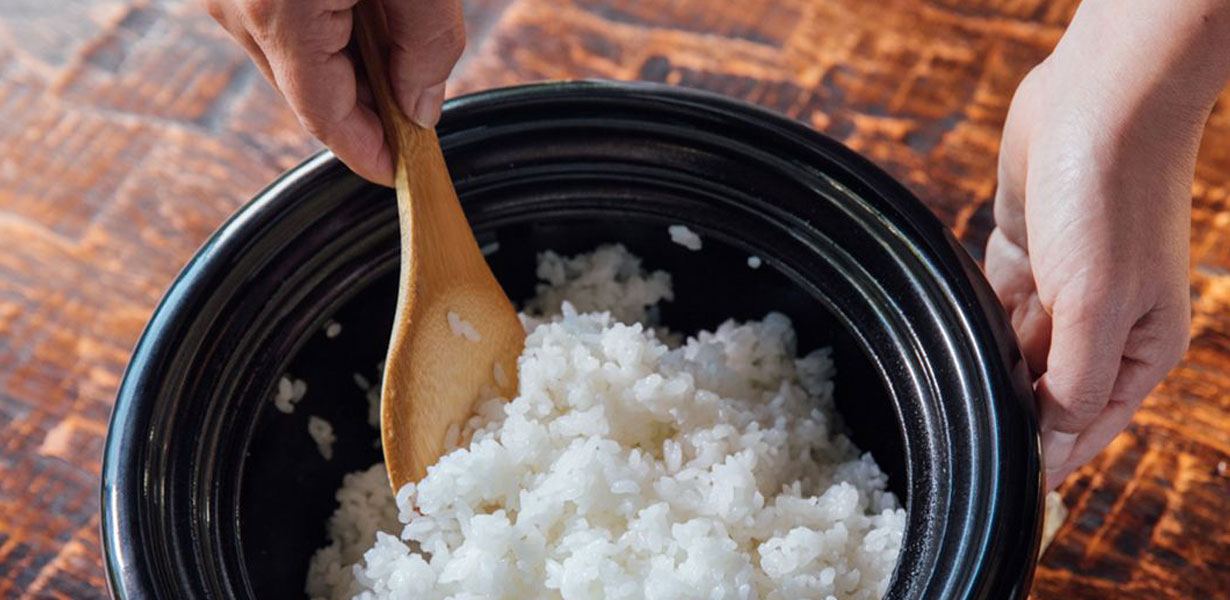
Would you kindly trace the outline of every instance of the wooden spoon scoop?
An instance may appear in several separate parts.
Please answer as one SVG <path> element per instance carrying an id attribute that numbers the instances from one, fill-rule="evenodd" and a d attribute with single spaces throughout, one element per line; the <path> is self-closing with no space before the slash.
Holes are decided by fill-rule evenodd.
<path id="1" fill-rule="evenodd" d="M 428 467 L 442 455 L 451 429 L 458 432 L 470 415 L 484 385 L 492 385 L 509 398 L 516 389 L 517 359 L 523 348 L 525 332 L 515 310 L 491 272 L 470 229 L 454 189 L 434 129 L 420 127 L 407 118 L 393 98 L 385 61 L 389 45 L 386 21 L 379 1 L 363 0 L 356 6 L 354 27 L 363 66 L 395 161 L 395 184 L 401 234 L 401 259 L 399 292 L 392 335 L 386 358 L 381 397 L 381 428 L 385 461 L 394 490 L 423 478 Z"/>

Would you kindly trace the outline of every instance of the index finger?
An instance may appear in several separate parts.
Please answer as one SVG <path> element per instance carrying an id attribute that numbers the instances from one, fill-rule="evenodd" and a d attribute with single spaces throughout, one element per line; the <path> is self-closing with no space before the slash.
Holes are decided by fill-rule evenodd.
<path id="1" fill-rule="evenodd" d="M 305 2 L 277 2 L 259 40 L 269 60 L 275 80 L 305 129 L 330 148 L 339 159 L 363 178 L 390 186 L 393 178 L 393 163 L 378 115 L 369 107 L 360 102 L 354 64 L 345 50 L 349 42 L 353 26 L 352 7 L 358 0 L 313 0 Z"/>

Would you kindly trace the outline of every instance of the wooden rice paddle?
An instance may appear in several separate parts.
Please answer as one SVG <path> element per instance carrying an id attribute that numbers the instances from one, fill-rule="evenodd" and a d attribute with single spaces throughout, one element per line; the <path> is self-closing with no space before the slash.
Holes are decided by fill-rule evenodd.
<path id="1" fill-rule="evenodd" d="M 420 127 L 405 116 L 392 95 L 385 58 L 390 47 L 386 21 L 379 1 L 361 0 L 355 10 L 354 31 L 361 59 L 395 162 L 395 183 L 401 234 L 401 258 L 399 294 L 381 390 L 381 423 L 383 450 L 393 490 L 421 479 L 429 466 L 442 455 L 451 426 L 461 427 L 473 412 L 473 405 L 483 385 L 493 385 L 510 398 L 516 387 L 516 362 L 524 344 L 524 330 L 513 306 L 490 271 L 462 211 L 434 129 Z"/>

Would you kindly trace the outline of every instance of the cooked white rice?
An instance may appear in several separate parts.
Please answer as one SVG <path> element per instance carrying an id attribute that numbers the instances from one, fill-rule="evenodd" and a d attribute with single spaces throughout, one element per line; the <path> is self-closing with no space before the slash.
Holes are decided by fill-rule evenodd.
<path id="1" fill-rule="evenodd" d="M 650 320 L 649 309 L 664 300 L 669 301 L 674 298 L 669 274 L 661 271 L 647 273 L 641 269 L 641 260 L 632 254 L 622 245 L 607 245 L 588 253 L 567 259 L 549 250 L 538 257 L 537 276 L 543 283 L 536 287 L 537 296 L 527 303 L 525 312 L 537 315 L 558 314 L 563 301 L 569 301 L 578 312 L 608 311 L 615 321 L 627 323 L 644 323 Z"/>
<path id="2" fill-rule="evenodd" d="M 702 247 L 702 240 L 699 235 L 692 231 L 685 225 L 672 225 L 668 227 L 668 232 L 673 242 L 694 251 L 699 251 Z"/>
<path id="3" fill-rule="evenodd" d="M 396 531 L 399 525 L 398 514 L 384 464 L 379 462 L 369 468 L 346 475 L 342 486 L 336 493 L 338 508 L 329 520 L 328 527 L 330 544 L 316 552 L 310 563 L 306 591 L 311 598 L 349 598 L 362 592 L 352 573 L 352 565 L 361 562 L 363 554 L 371 548 L 377 532 Z"/>
<path id="4" fill-rule="evenodd" d="M 493 366 L 493 378 L 497 386 L 501 388 L 505 388 L 509 386 L 511 382 L 509 381 L 508 376 L 502 364 L 496 362 Z"/>
<path id="5" fill-rule="evenodd" d="M 284 375 L 279 379 L 277 388 L 274 399 L 274 404 L 276 409 L 286 414 L 294 413 L 295 405 L 304 398 L 307 392 L 307 386 L 306 382 L 289 375 Z"/>
<path id="6" fill-rule="evenodd" d="M 330 339 L 335 338 L 342 332 L 342 325 L 334 320 L 330 320 L 326 323 L 325 330 L 326 337 Z"/>
<path id="7" fill-rule="evenodd" d="M 886 476 L 840 432 L 832 401 L 833 363 L 826 349 L 796 359 L 792 324 L 779 313 L 745 324 L 728 322 L 672 350 L 642 324 L 648 305 L 671 296 L 667 275 L 641 273 L 638 261 L 618 246 L 570 259 L 544 254 L 538 272 L 547 283 L 529 309 L 559 308 L 563 314 L 534 320 L 519 366 L 519 396 L 485 402 L 459 437 L 469 443 L 444 455 L 419 484 L 400 489 L 395 506 L 380 465 L 347 477 L 329 525 L 330 544 L 313 557 L 306 589 L 313 598 L 767 598 L 879 599 L 887 588 L 901 543 L 906 515 L 886 486 Z M 590 312 L 606 305 L 633 318 Z M 575 292 L 576 307 L 563 301 Z"/>
<path id="8" fill-rule="evenodd" d="M 451 311 L 447 313 L 446 318 L 453 335 L 463 337 L 472 342 L 477 342 L 481 341 L 482 337 L 473 324 L 460 317 L 457 313 Z"/>
<path id="9" fill-rule="evenodd" d="M 748 257 L 747 262 L 748 267 L 755 269 L 759 269 L 762 264 L 762 259 L 759 257 L 754 255 Z"/>
<path id="10" fill-rule="evenodd" d="M 379 429 L 380 423 L 380 386 L 369 384 L 365 390 L 366 398 L 368 405 L 368 422 L 371 427 Z M 374 381 L 382 381 L 384 361 L 380 361 L 375 368 L 375 377 Z M 356 384 L 362 386 L 357 378 L 362 376 L 356 375 Z M 379 440 L 376 440 L 375 446 L 379 448 Z"/>
<path id="11" fill-rule="evenodd" d="M 315 443 L 322 457 L 327 460 L 331 460 L 333 455 L 333 445 L 336 439 L 331 422 L 317 416 L 313 415 L 309 416 L 308 427 L 308 433 Z"/>

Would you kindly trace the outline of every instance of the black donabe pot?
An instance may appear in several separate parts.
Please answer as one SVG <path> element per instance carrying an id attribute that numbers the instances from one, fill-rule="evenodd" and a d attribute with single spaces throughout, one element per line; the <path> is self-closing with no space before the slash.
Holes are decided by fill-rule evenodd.
<path id="1" fill-rule="evenodd" d="M 488 260 L 514 301 L 532 295 L 535 253 L 548 248 L 571 254 L 617 240 L 645 259 L 646 267 L 672 271 L 678 298 L 660 311 L 665 323 L 684 332 L 713 326 L 727 317 L 758 318 L 771 309 L 787 313 L 798 327 L 800 352 L 822 345 L 835 346 L 837 402 L 856 442 L 884 467 L 910 512 L 904 546 L 888 598 L 1025 598 L 1033 573 L 1040 521 L 1040 454 L 1029 387 L 1008 322 L 974 263 L 923 205 L 890 177 L 848 149 L 796 123 L 747 105 L 704 93 L 641 84 L 576 81 L 481 92 L 449 102 L 439 132 L 460 197 L 481 244 L 500 243 Z M 391 324 L 397 254 L 396 217 L 390 192 L 354 177 L 328 154 L 320 154 L 287 173 L 227 222 L 188 265 L 159 305 L 133 355 L 117 399 L 105 451 L 102 530 L 109 584 L 117 598 L 195 598 L 300 597 L 309 555 L 323 543 L 325 522 L 344 473 L 369 466 L 379 459 L 362 394 L 350 379 L 353 372 L 373 375 Z M 293 415 L 277 413 L 269 399 L 283 371 L 305 379 L 310 390 Z M 332 420 L 338 435 L 333 461 L 323 460 L 305 431 L 312 414 Z M 704 238 L 704 249 L 694 253 L 670 242 L 666 229 L 684 223 Z M 320 331 L 330 317 L 344 326 L 333 339 Z M 750 254 L 764 259 L 761 269 L 748 268 Z"/>

